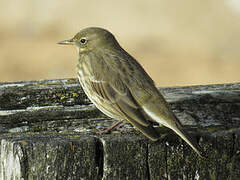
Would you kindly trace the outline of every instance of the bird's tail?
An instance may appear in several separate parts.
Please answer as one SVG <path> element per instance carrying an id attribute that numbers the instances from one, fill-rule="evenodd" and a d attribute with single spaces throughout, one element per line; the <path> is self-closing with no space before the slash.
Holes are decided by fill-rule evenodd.
<path id="1" fill-rule="evenodd" d="M 196 140 L 189 136 L 187 132 L 185 131 L 184 130 L 181 124 L 179 123 L 181 122 L 176 122 L 176 128 L 172 127 L 168 127 L 170 128 L 183 139 L 186 143 L 190 145 L 191 147 L 200 157 L 205 158 L 206 158 L 206 156 L 199 145 L 196 141 Z"/>

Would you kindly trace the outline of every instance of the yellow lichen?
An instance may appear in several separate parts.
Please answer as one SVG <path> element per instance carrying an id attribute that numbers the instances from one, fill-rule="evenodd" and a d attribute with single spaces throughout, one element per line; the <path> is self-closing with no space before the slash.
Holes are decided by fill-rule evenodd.
<path id="1" fill-rule="evenodd" d="M 21 142 L 23 146 L 27 145 L 28 143 L 29 142 L 23 141 Z"/>

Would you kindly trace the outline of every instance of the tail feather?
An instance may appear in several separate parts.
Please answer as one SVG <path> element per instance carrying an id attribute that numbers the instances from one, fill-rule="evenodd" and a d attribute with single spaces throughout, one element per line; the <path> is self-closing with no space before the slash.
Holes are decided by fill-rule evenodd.
<path id="1" fill-rule="evenodd" d="M 143 109 L 148 116 L 154 121 L 167 127 L 171 129 L 177 134 L 187 143 L 191 146 L 191 147 L 199 156 L 204 157 L 204 155 L 200 147 L 196 141 L 188 135 L 188 133 L 184 131 L 182 126 L 180 122 L 177 118 L 171 111 L 168 107 L 167 105 L 161 108 L 166 108 L 162 110 L 160 110 L 155 106 L 151 106 L 151 104 L 145 104 L 147 105 L 143 106 Z"/>
<path id="2" fill-rule="evenodd" d="M 177 128 L 173 128 L 169 127 L 177 134 L 188 144 L 189 144 L 190 147 L 200 156 L 204 158 L 205 156 L 205 155 L 202 150 L 198 143 L 197 144 L 196 140 L 189 136 L 189 134 L 185 131 L 183 130 L 182 126 L 178 123 L 176 123 Z"/>

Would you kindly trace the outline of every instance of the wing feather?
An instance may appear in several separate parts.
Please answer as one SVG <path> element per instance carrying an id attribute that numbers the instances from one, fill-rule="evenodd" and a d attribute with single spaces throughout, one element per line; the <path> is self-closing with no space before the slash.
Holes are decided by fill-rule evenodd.
<path id="1" fill-rule="evenodd" d="M 108 83 L 104 82 L 100 82 L 92 81 L 91 83 L 99 97 L 103 99 L 105 102 L 108 101 L 108 104 L 112 106 L 107 110 L 110 111 L 116 115 L 116 114 L 122 118 L 125 117 L 126 120 L 140 131 L 146 136 L 152 140 L 154 141 L 158 140 L 159 136 L 159 135 L 152 125 L 144 116 L 128 90 L 126 88 L 126 92 L 124 94 L 117 91 L 116 92 L 116 88 L 112 88 Z"/>
<path id="2" fill-rule="evenodd" d="M 91 84 L 94 89 L 96 89 L 96 91 L 97 95 L 105 101 L 108 101 L 108 104 L 111 104 L 113 108 L 117 109 L 119 111 L 126 116 L 127 114 L 128 118 L 134 119 L 137 122 L 143 126 L 147 126 L 150 124 L 149 121 L 146 120 L 143 115 L 139 109 L 139 107 L 134 100 L 131 95 L 127 88 L 125 89 L 125 93 L 118 93 L 120 92 L 116 91 L 116 87 L 114 88 L 113 88 L 106 82 L 102 81 L 91 81 Z"/>
<path id="3" fill-rule="evenodd" d="M 119 61 L 118 56 L 114 56 L 105 54 L 105 56 L 100 56 L 101 53 L 97 54 L 91 54 L 91 58 L 90 58 L 85 62 L 88 62 L 94 70 L 89 78 L 91 87 L 95 91 L 95 95 L 104 102 L 103 105 L 104 107 L 98 108 L 107 114 L 114 114 L 110 117 L 121 119 L 125 119 L 139 130 L 145 135 L 151 139 L 155 141 L 159 138 L 159 134 L 157 132 L 154 128 L 151 121 L 149 120 L 139 104 L 132 95 L 126 83 L 126 77 L 128 78 L 129 74 L 126 71 L 126 74 L 123 73 L 127 65 L 127 61 L 121 60 L 121 62 Z M 133 80 L 134 82 L 134 76 L 132 76 Z"/>

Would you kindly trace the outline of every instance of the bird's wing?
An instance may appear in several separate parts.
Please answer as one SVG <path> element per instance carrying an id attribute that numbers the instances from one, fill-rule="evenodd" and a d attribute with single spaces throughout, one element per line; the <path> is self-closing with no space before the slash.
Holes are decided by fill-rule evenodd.
<path id="1" fill-rule="evenodd" d="M 91 81 L 91 84 L 93 88 L 97 94 L 98 98 L 101 98 L 104 102 L 108 101 L 108 104 L 114 106 L 118 107 L 118 111 L 119 109 L 125 116 L 129 116 L 130 118 L 134 119 L 139 123 L 144 126 L 148 126 L 149 124 L 149 122 L 145 120 L 142 116 L 142 114 L 138 112 L 138 107 L 128 90 L 127 88 L 125 89 L 123 89 L 124 84 L 121 84 L 121 92 L 115 87 L 113 87 L 113 84 L 108 84 L 110 83 L 105 81 L 101 81 L 95 82 L 97 81 Z M 118 82 L 120 82 L 119 79 Z"/>
<path id="2" fill-rule="evenodd" d="M 99 74 L 96 70 L 95 73 L 98 73 L 92 78 L 90 78 L 90 84 L 95 92 L 95 96 L 96 95 L 101 99 L 111 106 L 111 107 L 107 110 L 116 115 L 116 112 L 119 118 L 123 118 L 130 122 L 131 124 L 141 131 L 141 132 L 154 141 L 156 141 L 159 137 L 158 133 L 156 131 L 152 125 L 152 123 L 145 118 L 139 106 L 134 99 L 131 94 L 127 87 L 123 82 L 121 77 L 120 76 L 116 71 L 112 71 L 111 73 L 107 72 L 103 69 L 101 73 L 100 71 Z M 112 76 L 110 77 L 102 74 L 103 72 L 108 74 L 112 74 Z"/>
<path id="3" fill-rule="evenodd" d="M 121 81 L 121 86 L 119 86 L 120 83 L 114 79 L 113 81 L 111 76 L 109 77 L 108 82 L 111 82 L 111 87 L 113 87 L 116 91 L 121 92 L 121 87 L 124 87 L 126 90 L 130 101 L 134 103 L 139 109 L 148 115 L 148 121 L 157 122 L 162 124 L 168 127 L 173 123 L 175 122 L 174 115 L 171 110 L 169 106 L 161 94 L 156 87 L 153 81 L 138 62 L 126 52 L 122 49 L 121 51 L 112 52 L 107 52 L 110 60 L 105 60 L 105 62 L 112 71 L 113 72 L 118 72 L 118 77 Z M 152 116 L 155 116 L 162 117 L 161 121 Z M 170 122 L 169 126 L 166 122 Z M 116 82 L 119 85 L 115 85 Z"/>
<path id="4" fill-rule="evenodd" d="M 117 113 L 117 115 L 126 120 L 138 129 L 146 136 L 153 140 L 154 141 L 158 140 L 159 136 L 158 134 L 152 125 L 148 120 L 146 120 L 144 116 L 140 110 L 138 106 L 127 89 L 125 89 L 125 93 L 117 91 L 117 89 L 112 87 L 112 85 L 105 82 L 91 82 L 91 83 L 95 90 L 95 93 L 106 102 L 107 100 L 109 105 L 111 105 L 111 109 L 108 109 L 111 111 L 112 107 L 114 109 L 111 113 Z"/>

